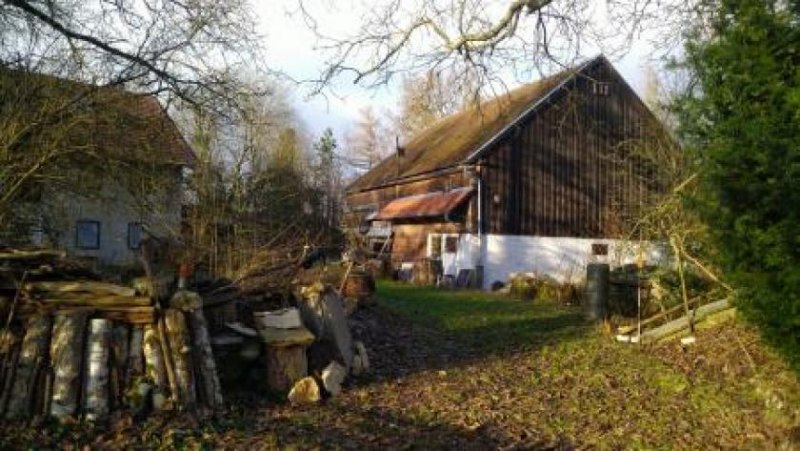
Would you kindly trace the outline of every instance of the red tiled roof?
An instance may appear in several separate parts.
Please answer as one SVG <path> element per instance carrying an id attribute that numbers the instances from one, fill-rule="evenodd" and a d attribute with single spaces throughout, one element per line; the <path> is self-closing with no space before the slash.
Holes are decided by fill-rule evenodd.
<path id="1" fill-rule="evenodd" d="M 465 202 L 473 192 L 472 188 L 462 188 L 447 192 L 437 192 L 411 196 L 395 199 L 384 206 L 372 220 L 385 220 L 419 218 L 443 216 L 453 211 Z"/>

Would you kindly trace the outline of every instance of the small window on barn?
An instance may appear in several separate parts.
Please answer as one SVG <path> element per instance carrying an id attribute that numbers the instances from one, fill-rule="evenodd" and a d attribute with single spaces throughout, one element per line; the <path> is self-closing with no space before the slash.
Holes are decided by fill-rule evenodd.
<path id="1" fill-rule="evenodd" d="M 428 257 L 432 259 L 440 259 L 442 251 L 442 238 L 443 238 L 441 234 L 428 234 Z"/>
<path id="2" fill-rule="evenodd" d="M 446 236 L 445 241 L 445 253 L 455 253 L 457 252 L 458 242 L 458 238 L 459 237 L 450 235 L 451 236 Z"/>
<path id="3" fill-rule="evenodd" d="M 608 96 L 610 92 L 610 83 L 604 82 L 594 81 L 592 84 L 592 88 L 593 94 L 600 96 Z"/>
<path id="4" fill-rule="evenodd" d="M 100 221 L 84 220 L 79 220 L 76 224 L 76 247 L 79 249 L 100 249 Z"/>
<path id="5" fill-rule="evenodd" d="M 136 250 L 140 248 L 141 244 L 143 231 L 142 224 L 138 222 L 132 222 L 128 224 L 128 245 L 129 249 Z"/>
<path id="6" fill-rule="evenodd" d="M 607 256 L 608 254 L 608 244 L 600 243 L 593 243 L 591 246 L 593 256 Z"/>

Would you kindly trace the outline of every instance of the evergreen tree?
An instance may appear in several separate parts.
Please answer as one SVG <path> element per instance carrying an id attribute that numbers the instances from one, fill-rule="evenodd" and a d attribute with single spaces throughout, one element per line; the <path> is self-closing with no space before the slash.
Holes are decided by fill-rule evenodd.
<path id="1" fill-rule="evenodd" d="M 800 366 L 800 69 L 800 2 L 775 0 L 721 0 L 711 19 L 690 38 L 686 50 L 686 62 L 696 77 L 696 90 L 678 104 L 681 123 L 680 134 L 691 151 L 695 151 L 703 181 L 703 195 L 696 204 L 710 226 L 720 253 L 721 264 L 738 289 L 738 305 L 747 316 L 761 326 L 765 336 L 788 355 L 796 369 Z"/>

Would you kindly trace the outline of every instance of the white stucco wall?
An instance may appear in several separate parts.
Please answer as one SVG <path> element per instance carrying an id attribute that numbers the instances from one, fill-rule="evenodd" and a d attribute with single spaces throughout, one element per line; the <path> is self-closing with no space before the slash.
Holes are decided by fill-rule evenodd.
<path id="1" fill-rule="evenodd" d="M 568 281 L 579 282 L 585 278 L 585 266 L 591 262 L 605 262 L 614 266 L 636 262 L 640 245 L 644 257 L 649 264 L 655 264 L 665 261 L 664 249 L 656 244 L 632 242 L 623 240 L 501 235 L 485 235 L 481 238 L 477 235 L 464 234 L 459 237 L 459 247 L 456 259 L 458 269 L 473 269 L 479 264 L 483 264 L 483 287 L 488 290 L 495 281 L 506 282 L 512 273 L 534 273 L 553 277 L 560 281 Z M 608 256 L 592 256 L 592 244 L 608 244 Z"/>
<path id="2" fill-rule="evenodd" d="M 584 280 L 586 265 L 591 262 L 603 262 L 618 265 L 635 263 L 641 245 L 644 258 L 650 265 L 664 261 L 665 255 L 662 247 L 649 243 L 642 243 L 610 239 L 594 239 L 559 237 L 544 237 L 497 235 L 484 235 L 484 288 L 489 288 L 494 281 L 506 282 L 512 273 L 529 272 L 551 276 L 563 282 Z M 592 256 L 592 244 L 608 244 L 608 256 Z"/>
<path id="3" fill-rule="evenodd" d="M 102 264 L 115 265 L 132 265 L 138 263 L 137 251 L 128 247 L 128 223 L 140 222 L 154 235 L 161 238 L 178 237 L 180 233 L 182 196 L 180 188 L 180 177 L 176 174 L 175 178 L 164 182 L 159 193 L 152 194 L 148 207 L 143 207 L 141 202 L 136 202 L 115 180 L 106 180 L 95 196 L 90 198 L 68 193 L 51 193 L 44 202 L 44 213 L 47 225 L 48 244 L 67 251 L 72 256 L 93 258 Z M 98 221 L 100 225 L 100 245 L 98 249 L 81 249 L 76 246 L 76 228 L 78 220 Z"/>

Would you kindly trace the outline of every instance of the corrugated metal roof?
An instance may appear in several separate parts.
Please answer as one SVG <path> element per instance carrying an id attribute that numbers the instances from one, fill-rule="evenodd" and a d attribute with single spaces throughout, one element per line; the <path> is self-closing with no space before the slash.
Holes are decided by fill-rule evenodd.
<path id="1" fill-rule="evenodd" d="M 473 192 L 472 188 L 462 188 L 446 192 L 437 192 L 411 196 L 395 199 L 383 207 L 373 219 L 376 220 L 387 220 L 421 218 L 443 216 L 453 211 L 466 201 Z"/>

